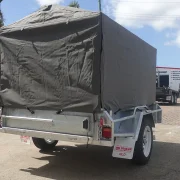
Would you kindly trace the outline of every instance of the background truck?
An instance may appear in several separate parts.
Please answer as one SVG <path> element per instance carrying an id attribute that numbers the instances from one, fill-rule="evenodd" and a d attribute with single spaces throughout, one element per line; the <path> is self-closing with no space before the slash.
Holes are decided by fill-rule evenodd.
<path id="1" fill-rule="evenodd" d="M 180 88 L 180 68 L 161 67 L 160 67 L 157 67 L 156 70 L 156 79 L 157 77 L 156 84 L 156 99 L 157 101 L 168 102 L 171 104 L 177 104 L 177 100 L 179 96 Z"/>
<path id="2" fill-rule="evenodd" d="M 90 145 L 95 145 L 113 147 L 112 157 L 130 159 L 139 164 L 145 164 L 149 161 L 152 151 L 153 135 L 152 128 L 155 127 L 155 123 L 161 121 L 161 110 L 155 102 L 156 82 L 156 49 L 151 46 L 103 14 L 96 12 L 92 12 L 70 7 L 63 7 L 56 5 L 50 5 L 42 8 L 36 12 L 13 24 L 2 28 L 0 32 L 1 68 L 1 89 L 0 93 L 1 119 L 0 123 L 2 132 L 20 135 L 24 138 L 31 137 L 36 147 L 45 150 L 54 148 L 59 140 Z"/>

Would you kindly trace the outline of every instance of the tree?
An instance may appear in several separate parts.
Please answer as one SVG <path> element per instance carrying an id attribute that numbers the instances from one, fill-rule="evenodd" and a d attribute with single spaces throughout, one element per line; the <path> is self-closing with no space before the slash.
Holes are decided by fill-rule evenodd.
<path id="1" fill-rule="evenodd" d="M 80 6 L 78 2 L 79 1 L 74 1 L 76 0 L 72 1 L 69 5 L 71 7 L 80 8 Z"/>
<path id="2" fill-rule="evenodd" d="M 4 24 L 4 21 L 3 14 L 0 8 L 0 26 L 1 28 Z M 2 1 L 4 0 L 0 0 L 0 4 Z"/>
<path id="3" fill-rule="evenodd" d="M 1 28 L 4 24 L 4 20 L 3 15 L 0 9 L 0 26 Z"/>

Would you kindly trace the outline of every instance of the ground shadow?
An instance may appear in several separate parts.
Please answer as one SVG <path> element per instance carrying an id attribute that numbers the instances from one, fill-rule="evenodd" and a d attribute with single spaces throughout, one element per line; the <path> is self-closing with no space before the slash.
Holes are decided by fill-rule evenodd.
<path id="1" fill-rule="evenodd" d="M 180 144 L 165 143 L 159 142 L 154 142 L 154 148 L 151 160 L 148 165 L 144 166 L 137 166 L 133 165 L 130 161 L 118 159 L 113 159 L 111 155 L 112 151 L 112 148 L 100 147 L 94 146 L 87 149 L 85 146 L 73 147 L 67 147 L 59 146 L 54 150 L 50 152 L 41 152 L 43 157 L 42 157 L 37 160 L 42 161 L 48 161 L 49 163 L 44 166 L 38 168 L 30 167 L 27 169 L 20 169 L 24 172 L 31 173 L 31 175 L 58 180 L 61 179 L 77 179 L 81 180 L 90 179 L 109 179 L 118 179 L 126 180 L 139 179 L 148 180 L 161 179 L 165 179 L 169 177 L 171 180 L 173 175 L 178 179 L 180 174 L 180 169 L 179 165 L 180 159 Z"/>
<path id="2" fill-rule="evenodd" d="M 168 103 L 163 102 L 161 103 L 157 103 L 161 106 L 176 106 L 174 107 L 178 106 L 176 107 L 180 106 L 180 103 L 178 103 L 174 105 L 172 105 Z"/>

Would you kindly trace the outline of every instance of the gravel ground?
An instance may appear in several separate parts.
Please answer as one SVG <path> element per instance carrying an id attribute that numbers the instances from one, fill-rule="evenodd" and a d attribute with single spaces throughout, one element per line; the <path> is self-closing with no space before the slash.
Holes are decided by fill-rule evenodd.
<path id="1" fill-rule="evenodd" d="M 161 104 L 161 107 L 163 111 L 163 124 L 172 125 L 176 125 L 180 126 L 180 100 L 179 98 L 178 103 L 179 104 L 175 105 Z"/>
<path id="2" fill-rule="evenodd" d="M 46 179 L 65 180 L 90 180 L 94 179 L 103 180 L 110 179 L 114 180 L 118 179 L 127 180 L 137 179 L 148 180 L 157 180 L 161 179 L 166 180 L 179 180 L 180 172 L 180 168 L 179 164 L 180 160 L 180 127 L 169 125 L 158 125 L 155 131 L 156 137 L 152 157 L 150 163 L 146 166 L 139 167 L 131 164 L 129 161 L 117 159 L 113 159 L 111 156 L 111 149 L 102 147 L 91 147 L 87 150 L 85 146 L 68 143 L 59 143 L 55 150 L 47 153 L 40 152 L 33 145 L 27 145 L 20 142 L 19 136 L 0 134 L 0 152 L 1 156 L 0 161 L 0 172 L 2 180 L 42 180 Z"/>

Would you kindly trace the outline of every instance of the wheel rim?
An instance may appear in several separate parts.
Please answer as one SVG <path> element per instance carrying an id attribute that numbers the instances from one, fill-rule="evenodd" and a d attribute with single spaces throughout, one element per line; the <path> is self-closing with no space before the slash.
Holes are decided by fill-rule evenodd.
<path id="1" fill-rule="evenodd" d="M 53 144 L 55 141 L 56 140 L 46 139 L 45 138 L 45 142 L 48 144 Z"/>
<path id="2" fill-rule="evenodd" d="M 145 157 L 148 157 L 150 153 L 151 149 L 152 141 L 152 137 L 151 130 L 149 126 L 146 126 L 145 131 L 144 129 L 143 140 L 143 150 Z"/>

